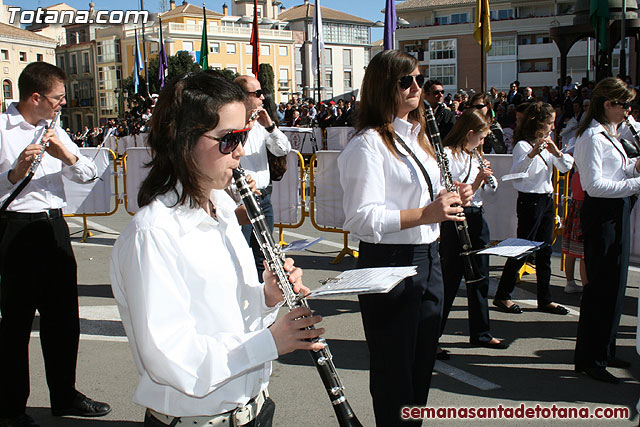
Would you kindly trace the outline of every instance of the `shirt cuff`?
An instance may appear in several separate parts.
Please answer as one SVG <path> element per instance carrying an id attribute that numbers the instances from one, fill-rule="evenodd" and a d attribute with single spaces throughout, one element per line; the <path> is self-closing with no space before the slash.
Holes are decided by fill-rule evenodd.
<path id="1" fill-rule="evenodd" d="M 382 233 L 383 235 L 387 233 L 397 232 L 401 231 L 400 210 L 385 210 L 382 226 Z"/>
<path id="2" fill-rule="evenodd" d="M 275 341 L 269 329 L 265 329 L 257 333 L 245 342 L 245 346 L 246 354 L 248 355 L 249 361 L 252 366 L 258 366 L 276 359 L 278 358 L 278 353 Z"/>
<path id="3" fill-rule="evenodd" d="M 17 184 L 12 184 L 10 180 L 9 182 L 8 176 L 10 171 L 8 171 L 0 173 L 0 194 L 10 193 L 11 191 Z"/>

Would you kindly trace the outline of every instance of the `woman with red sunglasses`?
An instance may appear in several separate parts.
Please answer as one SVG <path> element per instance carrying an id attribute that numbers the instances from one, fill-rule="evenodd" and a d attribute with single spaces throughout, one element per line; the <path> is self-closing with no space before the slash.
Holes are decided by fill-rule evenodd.
<path id="1" fill-rule="evenodd" d="M 270 425 L 275 406 L 266 393 L 273 359 L 297 349 L 322 349 L 322 344 L 308 342 L 324 330 L 304 331 L 300 329 L 319 322 L 319 316 L 300 318 L 311 314 L 308 309 L 297 309 L 276 320 L 277 312 L 283 297 L 271 272 L 264 272 L 262 284 L 258 278 L 252 253 L 243 236 L 235 215 L 236 204 L 224 190 L 231 184 L 233 170 L 238 167 L 247 136 L 245 94 L 238 86 L 211 72 L 205 71 L 178 78 L 163 89 L 154 111 L 149 142 L 152 152 L 150 170 L 139 191 L 138 203 L 141 208 L 115 243 L 111 261 L 112 287 L 136 362 L 140 378 L 133 401 L 146 409 L 144 426 L 187 425 Z M 296 292 L 309 292 L 300 281 L 302 273 L 289 258 L 285 264 Z"/>
<path id="2" fill-rule="evenodd" d="M 463 185 L 462 196 L 442 189 L 440 170 L 426 135 L 422 88 L 426 79 L 418 70 L 418 60 L 403 52 L 388 50 L 376 55 L 367 66 L 362 86 L 360 107 L 357 111 L 356 133 L 338 159 L 341 185 L 344 191 L 343 206 L 346 217 L 344 227 L 359 242 L 358 268 L 417 265 L 417 275 L 406 279 L 387 294 L 363 295 L 359 297 L 362 319 L 370 356 L 370 387 L 377 426 L 401 426 L 417 424 L 421 421 L 404 421 L 401 417 L 401 408 L 409 406 L 424 406 L 427 401 L 440 327 L 443 298 L 443 285 L 438 249 L 439 223 L 446 220 L 460 221 L 461 204 L 473 197 L 470 185 Z"/>

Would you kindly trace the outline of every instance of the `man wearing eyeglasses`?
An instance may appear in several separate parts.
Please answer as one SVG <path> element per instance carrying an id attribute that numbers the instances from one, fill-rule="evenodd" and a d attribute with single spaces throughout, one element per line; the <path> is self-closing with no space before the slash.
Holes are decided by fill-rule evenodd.
<path id="1" fill-rule="evenodd" d="M 444 96 L 444 91 L 442 83 L 437 80 L 428 80 L 425 85 L 425 102 L 429 103 L 433 109 L 435 118 L 438 125 L 439 131 L 442 139 L 446 138 L 447 135 L 454 125 L 456 117 L 454 112 L 450 110 L 447 106 L 443 104 Z"/>
<path id="2" fill-rule="evenodd" d="M 65 73 L 59 67 L 43 62 L 28 64 L 19 77 L 20 100 L 0 116 L 0 204 L 4 203 L 12 193 L 17 195 L 0 215 L 0 309 L 3 315 L 0 324 L 0 426 L 35 426 L 39 425 L 25 412 L 29 393 L 29 339 L 36 308 L 40 314 L 40 337 L 53 416 L 104 416 L 111 410 L 109 405 L 91 400 L 75 389 L 76 367 L 79 338 L 79 323 L 76 263 L 71 245 L 68 227 L 62 215 L 65 198 L 62 175 L 76 182 L 86 182 L 95 178 L 97 173 L 94 162 L 83 155 L 60 126 L 48 130 L 49 122 L 65 104 Z M 21 192 L 17 191 L 38 155 L 41 160 L 30 180 Z"/>
<path id="3" fill-rule="evenodd" d="M 248 125 L 251 129 L 249 132 L 247 141 L 244 147 L 245 156 L 240 159 L 240 164 L 254 180 L 256 184 L 256 194 L 271 232 L 273 231 L 274 225 L 273 209 L 270 198 L 272 189 L 267 151 L 278 157 L 288 154 L 291 149 L 290 142 L 283 132 L 278 129 L 275 123 L 263 107 L 264 95 L 259 81 L 251 76 L 238 76 L 235 81 L 247 95 L 245 103 Z M 262 277 L 264 257 L 252 231 L 252 225 L 242 225 L 243 232 L 253 251 L 258 271 L 258 277 Z M 257 116 L 250 120 L 256 113 Z"/>

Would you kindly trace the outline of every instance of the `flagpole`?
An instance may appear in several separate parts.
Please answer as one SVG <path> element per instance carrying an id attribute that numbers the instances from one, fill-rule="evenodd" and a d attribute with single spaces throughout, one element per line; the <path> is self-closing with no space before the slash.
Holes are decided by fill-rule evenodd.
<path id="1" fill-rule="evenodd" d="M 145 25 L 143 21 L 142 26 L 142 34 L 143 54 L 144 64 L 145 80 L 146 92 L 147 96 L 150 95 L 149 87 L 148 66 L 146 51 L 145 34 Z M 145 10 L 144 9 L 144 0 L 140 0 L 141 7 L 141 11 Z"/>
<path id="2" fill-rule="evenodd" d="M 485 11 L 484 9 L 485 5 L 484 1 L 481 1 L 481 21 L 482 25 L 481 30 L 481 41 L 480 45 L 481 59 L 481 92 L 486 92 L 485 71 L 485 64 L 484 41 L 484 15 Z"/>

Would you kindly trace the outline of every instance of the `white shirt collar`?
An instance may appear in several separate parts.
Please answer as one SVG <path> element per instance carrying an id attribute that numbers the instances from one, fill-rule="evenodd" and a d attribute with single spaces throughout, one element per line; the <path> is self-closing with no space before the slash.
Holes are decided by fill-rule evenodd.
<path id="1" fill-rule="evenodd" d="M 21 126 L 32 129 L 36 127 L 27 122 L 20 112 L 17 108 L 18 103 L 14 102 L 9 107 L 6 112 L 8 116 L 8 122 L 11 127 Z M 47 123 L 45 120 L 40 120 L 36 125 L 40 126 Z"/>
<path id="2" fill-rule="evenodd" d="M 409 139 L 410 135 L 411 137 L 416 138 L 420 130 L 420 123 L 412 123 L 396 117 L 393 122 L 393 126 L 395 131 L 404 139 Z"/>

